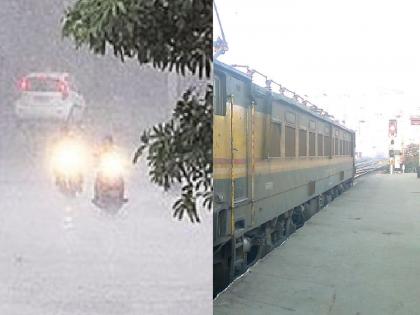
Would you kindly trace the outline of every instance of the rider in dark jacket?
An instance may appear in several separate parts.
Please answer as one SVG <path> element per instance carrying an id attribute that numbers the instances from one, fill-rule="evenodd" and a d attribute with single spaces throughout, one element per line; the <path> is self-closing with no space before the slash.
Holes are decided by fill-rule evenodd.
<path id="1" fill-rule="evenodd" d="M 101 144 L 97 150 L 95 154 L 96 159 L 100 162 L 101 157 L 105 156 L 106 154 L 111 153 L 116 151 L 116 148 L 114 144 L 114 140 L 112 136 L 111 135 L 107 135 L 103 140 Z M 94 190 L 94 197 L 93 201 L 94 203 L 98 203 L 99 199 L 100 188 L 102 184 L 103 185 L 107 183 L 106 182 L 101 174 L 99 172 L 95 181 Z M 120 197 L 121 201 L 125 200 L 124 195 L 124 181 L 121 177 L 119 180 L 121 184 L 120 191 Z"/>

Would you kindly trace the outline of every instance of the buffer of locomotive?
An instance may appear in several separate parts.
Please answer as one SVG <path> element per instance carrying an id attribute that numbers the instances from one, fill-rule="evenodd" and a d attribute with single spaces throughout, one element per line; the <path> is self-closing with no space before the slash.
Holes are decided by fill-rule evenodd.
<path id="1" fill-rule="evenodd" d="M 298 97 L 290 98 L 254 84 L 251 76 L 224 64 L 216 61 L 214 83 L 214 132 L 213 136 L 214 182 L 214 285 L 215 293 L 219 291 L 256 261 L 282 242 L 323 206 L 329 202 L 351 185 L 354 175 L 354 150 L 355 136 L 353 131 L 330 119 L 324 112 L 311 110 L 305 103 L 300 103 Z"/>

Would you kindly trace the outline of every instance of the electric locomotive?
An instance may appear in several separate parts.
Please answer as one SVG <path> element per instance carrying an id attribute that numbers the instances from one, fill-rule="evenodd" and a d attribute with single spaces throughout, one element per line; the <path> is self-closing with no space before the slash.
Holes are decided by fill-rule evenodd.
<path id="1" fill-rule="evenodd" d="M 219 292 L 257 260 L 282 242 L 312 215 L 346 189 L 351 186 L 355 173 L 354 149 L 355 143 L 355 133 L 334 120 L 325 112 L 301 98 L 290 91 L 279 85 L 278 93 L 271 88 L 273 81 L 266 80 L 267 87 L 259 86 L 252 81 L 253 70 L 245 73 L 216 60 L 214 76 L 214 115 L 213 119 L 214 235 L 213 249 L 214 293 Z"/>

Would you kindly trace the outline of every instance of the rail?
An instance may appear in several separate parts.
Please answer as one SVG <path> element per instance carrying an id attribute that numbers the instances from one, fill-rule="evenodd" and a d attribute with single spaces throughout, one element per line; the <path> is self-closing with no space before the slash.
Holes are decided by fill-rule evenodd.
<path id="1" fill-rule="evenodd" d="M 363 159 L 365 160 L 360 160 L 356 162 L 355 167 L 356 165 L 356 171 L 355 178 L 357 178 L 375 171 L 384 170 L 387 166 L 387 160 L 385 159 Z"/>

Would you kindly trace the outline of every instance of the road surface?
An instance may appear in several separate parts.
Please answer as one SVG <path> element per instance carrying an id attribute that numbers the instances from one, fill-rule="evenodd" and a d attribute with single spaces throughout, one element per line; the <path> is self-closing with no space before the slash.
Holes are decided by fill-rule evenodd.
<path id="1" fill-rule="evenodd" d="M 93 174 L 88 178 L 83 195 L 73 200 L 62 196 L 54 185 L 48 166 L 48 156 L 41 140 L 35 147 L 32 142 L 35 135 L 24 135 L 13 129 L 13 124 L 7 123 L 1 136 L 0 169 L 0 314 L 15 315 L 43 315 L 70 314 L 74 315 L 167 314 L 211 314 L 211 292 L 212 282 L 211 271 L 211 215 L 203 211 L 203 224 L 193 225 L 187 221 L 180 222 L 172 218 L 171 206 L 177 195 L 176 191 L 166 194 L 149 182 L 144 161 L 134 167 L 130 165 L 127 186 L 128 203 L 121 214 L 114 216 L 105 215 L 90 203 L 93 187 Z M 135 149 L 135 143 L 124 148 L 129 152 Z"/>

